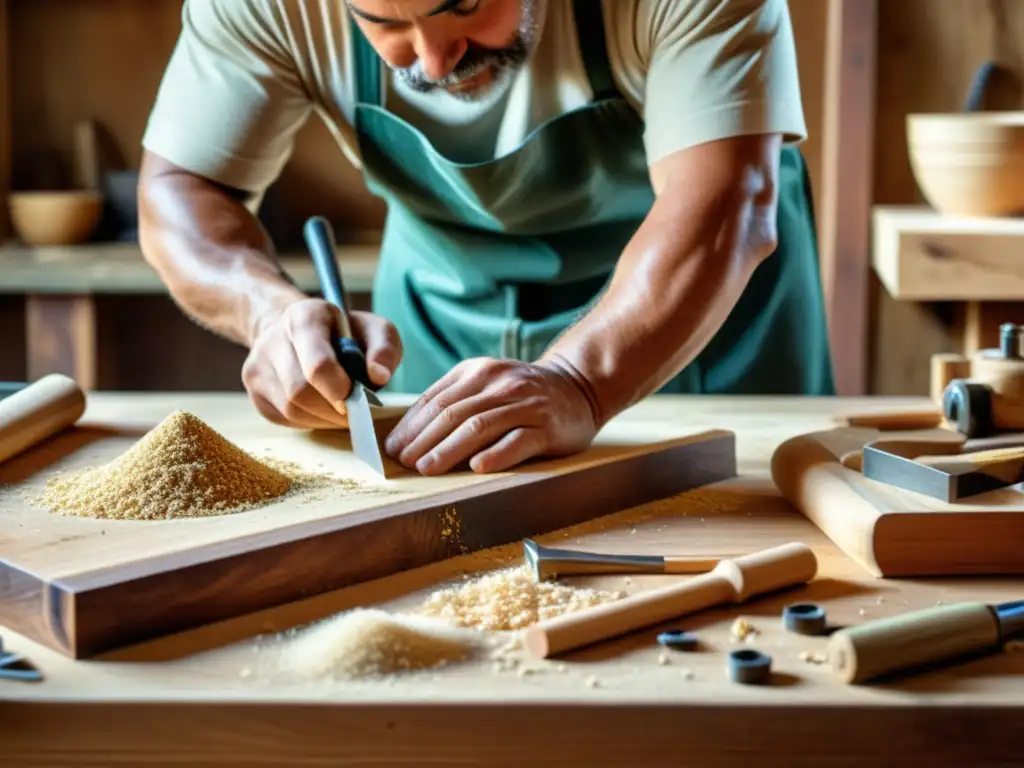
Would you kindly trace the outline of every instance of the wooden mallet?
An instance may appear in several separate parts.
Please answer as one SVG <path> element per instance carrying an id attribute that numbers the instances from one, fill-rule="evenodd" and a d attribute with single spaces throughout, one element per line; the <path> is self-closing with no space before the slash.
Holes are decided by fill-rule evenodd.
<path id="1" fill-rule="evenodd" d="M 817 572 L 817 561 L 812 549 L 801 543 L 791 543 L 732 559 L 721 560 L 711 572 L 695 576 L 677 584 L 638 594 L 610 603 L 566 614 L 539 622 L 524 631 L 522 642 L 528 653 L 535 658 L 545 658 L 726 603 L 741 603 L 755 596 L 802 584 L 812 580 Z"/>

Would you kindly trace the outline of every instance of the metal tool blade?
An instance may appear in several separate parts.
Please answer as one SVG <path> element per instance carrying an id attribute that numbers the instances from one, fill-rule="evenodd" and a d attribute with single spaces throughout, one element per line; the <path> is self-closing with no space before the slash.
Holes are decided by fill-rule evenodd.
<path id="1" fill-rule="evenodd" d="M 369 393 L 359 382 L 353 382 L 352 390 L 346 401 L 347 414 L 350 436 L 354 452 L 361 460 L 382 476 L 386 477 L 385 467 L 372 416 Z"/>
<path id="2" fill-rule="evenodd" d="M 863 475 L 873 480 L 948 502 L 953 500 L 952 479 L 948 473 L 907 458 L 868 446 L 864 448 L 862 471 Z"/>
<path id="3" fill-rule="evenodd" d="M 529 567 L 533 570 L 538 581 L 542 581 L 563 574 L 619 574 L 664 573 L 665 561 L 662 556 L 630 555 L 610 555 L 544 547 L 527 538 L 524 542 L 524 557 Z"/>

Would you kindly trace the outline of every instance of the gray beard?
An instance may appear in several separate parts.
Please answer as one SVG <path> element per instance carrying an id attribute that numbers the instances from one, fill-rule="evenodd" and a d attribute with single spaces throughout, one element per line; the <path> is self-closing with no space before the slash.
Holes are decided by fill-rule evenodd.
<path id="1" fill-rule="evenodd" d="M 455 98 L 465 101 L 479 101 L 487 98 L 510 81 L 512 75 L 524 65 L 537 43 L 541 27 L 543 4 L 546 0 L 523 0 L 522 19 L 515 39 L 507 46 L 501 49 L 470 48 L 451 72 L 439 80 L 431 80 L 423 73 L 421 61 L 417 60 L 412 66 L 406 68 L 390 67 L 409 88 L 419 93 L 429 93 L 440 90 Z M 472 78 L 488 68 L 493 68 L 493 79 L 490 87 L 470 92 L 462 91 L 448 92 L 447 89 Z"/>

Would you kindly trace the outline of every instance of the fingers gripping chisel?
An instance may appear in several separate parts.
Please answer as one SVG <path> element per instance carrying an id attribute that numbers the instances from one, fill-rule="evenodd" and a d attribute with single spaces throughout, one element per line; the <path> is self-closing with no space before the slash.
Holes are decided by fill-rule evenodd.
<path id="1" fill-rule="evenodd" d="M 336 242 L 332 228 L 325 218 L 318 216 L 308 220 L 304 228 L 304 236 L 314 264 L 325 300 L 340 310 L 339 335 L 333 342 L 338 360 L 351 382 L 351 391 L 345 401 L 353 450 L 360 459 L 382 476 L 386 476 L 383 458 L 375 430 L 371 407 L 381 407 L 382 403 L 374 392 L 375 388 L 369 378 L 365 353 L 354 336 L 348 311 L 348 300 L 336 258 Z"/>

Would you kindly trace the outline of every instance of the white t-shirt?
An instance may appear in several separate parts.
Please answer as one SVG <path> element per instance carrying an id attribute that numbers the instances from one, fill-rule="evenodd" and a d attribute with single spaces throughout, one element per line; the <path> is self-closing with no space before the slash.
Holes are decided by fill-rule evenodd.
<path id="1" fill-rule="evenodd" d="M 352 120 L 354 96 L 350 18 L 344 0 L 185 0 L 181 35 L 164 77 L 143 141 L 145 147 L 175 164 L 229 186 L 260 194 L 272 184 L 289 158 L 296 133 L 313 113 L 322 117 L 354 164 L 361 162 Z M 649 165 L 674 152 L 709 141 L 752 133 L 782 133 L 787 144 L 806 138 L 792 27 L 786 0 L 593 0 L 603 8 L 609 57 L 616 86 L 645 122 L 644 147 Z M 549 0 L 538 48 L 502 98 L 481 104 L 460 101 L 443 92 L 415 93 L 395 77 L 386 78 L 386 107 L 420 129 L 442 153 L 457 161 L 480 161 L 514 149 L 537 125 L 588 102 L 592 95 L 579 50 L 571 0 Z"/>

